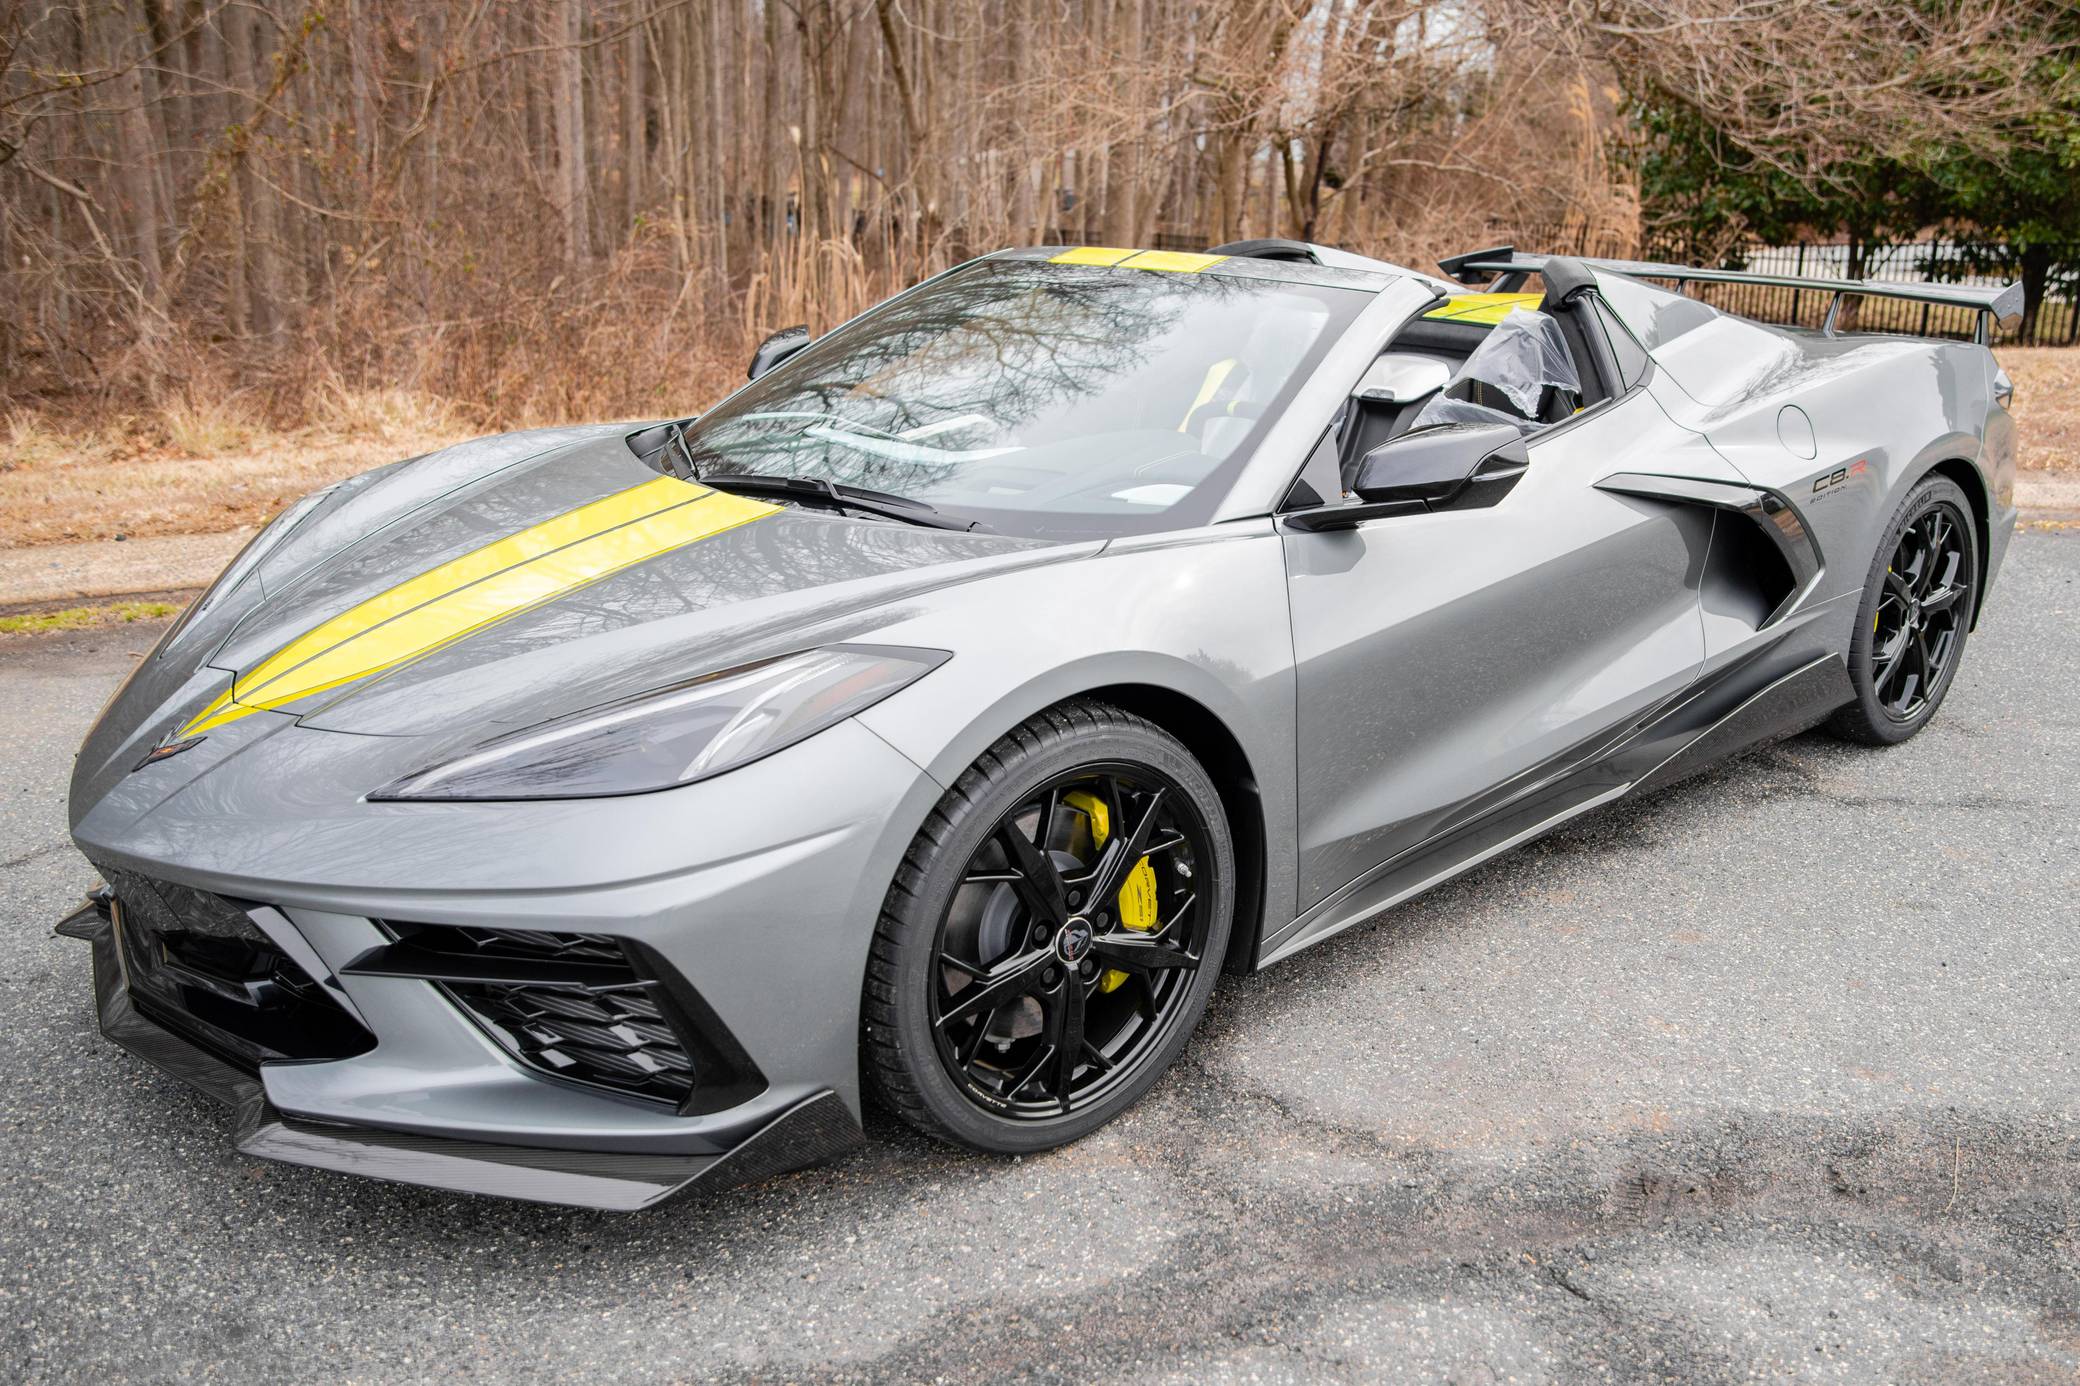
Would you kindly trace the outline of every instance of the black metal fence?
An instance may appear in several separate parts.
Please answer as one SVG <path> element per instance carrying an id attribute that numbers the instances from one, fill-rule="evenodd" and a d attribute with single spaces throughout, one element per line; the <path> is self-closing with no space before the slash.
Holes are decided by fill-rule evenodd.
<path id="1" fill-rule="evenodd" d="M 1791 276 L 1986 285 L 2001 285 L 2025 278 L 2018 255 L 2001 243 L 1955 238 L 1933 238 L 1900 244 L 1856 246 L 1844 241 L 1739 247 L 1719 258 L 1715 267 Z M 2080 342 L 2080 241 L 2051 248 L 2049 268 L 2033 310 L 2018 324 L 1997 334 L 1999 344 L 2066 347 Z M 1828 293 L 1751 285 L 1693 284 L 1688 292 L 1730 312 L 1777 324 L 1816 327 L 1822 324 L 1833 296 Z M 1873 298 L 1846 300 L 1838 326 L 1844 330 L 1883 331 L 1963 338 L 1973 334 L 1976 315 L 1969 310 Z M 1583 232 L 1526 231 L 1516 243 L 1521 250 L 1698 264 L 1681 245 L 1650 243 L 1643 247 L 1624 247 Z"/>

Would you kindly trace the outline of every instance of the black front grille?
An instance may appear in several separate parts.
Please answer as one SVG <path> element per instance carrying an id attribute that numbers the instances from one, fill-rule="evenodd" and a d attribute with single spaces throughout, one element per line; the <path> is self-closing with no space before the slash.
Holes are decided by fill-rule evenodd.
<path id="1" fill-rule="evenodd" d="M 651 983 L 633 980 L 622 984 L 596 987 L 540 984 L 449 984 L 449 992 L 526 1062 L 559 1076 L 682 1105 L 692 1094 L 698 1077 L 693 1061 L 661 1011 Z"/>
<path id="2" fill-rule="evenodd" d="M 468 953 L 486 957 L 560 960 L 603 963 L 619 967 L 627 966 L 627 958 L 618 939 L 592 933 L 558 933 L 465 926 L 442 926 L 430 932 L 438 938 L 435 945 L 447 952 Z M 422 944 L 430 941 L 427 933 L 420 934 Z"/>
<path id="3" fill-rule="evenodd" d="M 151 1018 L 250 1070 L 267 1061 L 339 1059 L 369 1051 L 375 1040 L 325 989 L 254 924 L 245 905 L 213 893 L 120 870 L 103 869 L 115 904 L 111 913 L 132 1001 Z"/>
<path id="4" fill-rule="evenodd" d="M 683 1112 L 712 1112 L 742 1102 L 764 1088 L 764 1078 L 695 991 L 638 944 L 599 934 L 388 922 L 396 941 L 347 970 L 435 980 L 463 1009 L 519 1060 L 545 1074 L 672 1106 Z"/>

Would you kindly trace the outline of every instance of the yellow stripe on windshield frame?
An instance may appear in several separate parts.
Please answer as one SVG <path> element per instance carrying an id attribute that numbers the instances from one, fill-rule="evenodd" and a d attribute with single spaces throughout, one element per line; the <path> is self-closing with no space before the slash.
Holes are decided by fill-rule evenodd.
<path id="1" fill-rule="evenodd" d="M 580 507 L 466 553 L 383 592 L 320 624 L 246 672 L 175 734 L 173 740 L 189 739 L 259 710 L 273 709 L 400 665 L 482 629 L 657 556 L 776 512 L 778 507 L 668 478 L 660 478 Z"/>
<path id="2" fill-rule="evenodd" d="M 1135 250 L 1110 247 L 1084 246 L 1066 251 L 1051 258 L 1050 263 L 1107 267 L 1114 266 L 1136 254 Z"/>
<path id="3" fill-rule="evenodd" d="M 1424 314 L 1427 319 L 1463 322 L 1478 325 L 1498 325 L 1513 309 L 1522 308 L 1528 310 L 1538 308 L 1543 296 L 1538 293 L 1469 293 L 1450 296 L 1445 304 Z"/>
<path id="4" fill-rule="evenodd" d="M 1083 246 L 1068 250 L 1050 258 L 1048 263 L 1138 269 L 1178 273 L 1195 273 L 1227 260 L 1228 256 L 1157 250 L 1137 250 L 1112 247 Z"/>

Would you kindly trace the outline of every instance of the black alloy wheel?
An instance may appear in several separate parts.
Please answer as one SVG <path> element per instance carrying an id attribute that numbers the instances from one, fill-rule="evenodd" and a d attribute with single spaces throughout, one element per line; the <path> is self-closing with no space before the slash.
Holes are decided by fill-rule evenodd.
<path id="1" fill-rule="evenodd" d="M 1217 793 L 1203 771 L 1173 739 L 1140 718 L 1098 704 L 1072 704 L 1037 717 L 984 756 L 942 804 L 910 855 L 922 889 L 908 889 L 900 872 L 878 933 L 864 1000 L 867 1068 L 882 1099 L 913 1124 L 978 1148 L 1006 1151 L 1043 1149 L 1084 1135 L 1134 1101 L 1175 1057 L 1202 1014 L 1225 950 L 1232 910 L 1232 849 Z"/>
<path id="2" fill-rule="evenodd" d="M 1876 610 L 1872 658 L 1874 684 L 1880 705 L 1890 717 L 1902 722 L 1914 719 L 1928 704 L 1931 692 L 1943 688 L 1958 646 L 1969 604 L 1972 557 L 1965 537 L 1967 522 L 1948 505 L 1937 504 L 1924 511 L 1902 534 L 1884 578 L 1884 588 Z"/>
<path id="3" fill-rule="evenodd" d="M 1065 1114 L 1088 1106 L 1131 1073 L 1183 1011 L 1193 974 L 1204 964 L 1208 920 L 1196 884 L 1208 854 L 1206 827 L 1179 787 L 1149 767 L 1113 764 L 1080 768 L 1054 777 L 1004 815 L 973 857 L 939 926 L 939 983 L 932 995 L 931 1018 L 939 1055 L 967 1097 L 994 1113 L 1024 1119 Z M 1137 890 L 1131 902 L 1121 899 L 1131 877 Z"/>
<path id="4" fill-rule="evenodd" d="M 1882 538 L 1860 610 L 1849 662 L 1858 700 L 1837 713 L 1831 727 L 1852 739 L 1881 745 L 1905 740 L 1926 723 L 1946 694 L 1960 662 L 1972 620 L 1979 564 L 1976 537 L 1962 491 L 1946 478 L 1932 478 L 1912 491 Z"/>

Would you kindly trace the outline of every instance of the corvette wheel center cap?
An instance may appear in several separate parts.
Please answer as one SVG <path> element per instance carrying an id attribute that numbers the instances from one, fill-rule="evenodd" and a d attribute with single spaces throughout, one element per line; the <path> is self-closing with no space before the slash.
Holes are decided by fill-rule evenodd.
<path id="1" fill-rule="evenodd" d="M 1063 962 L 1072 965 L 1078 964 L 1090 953 L 1094 938 L 1094 931 L 1088 920 L 1080 916 L 1074 916 L 1065 922 L 1057 934 L 1055 941 L 1056 952 Z"/>

